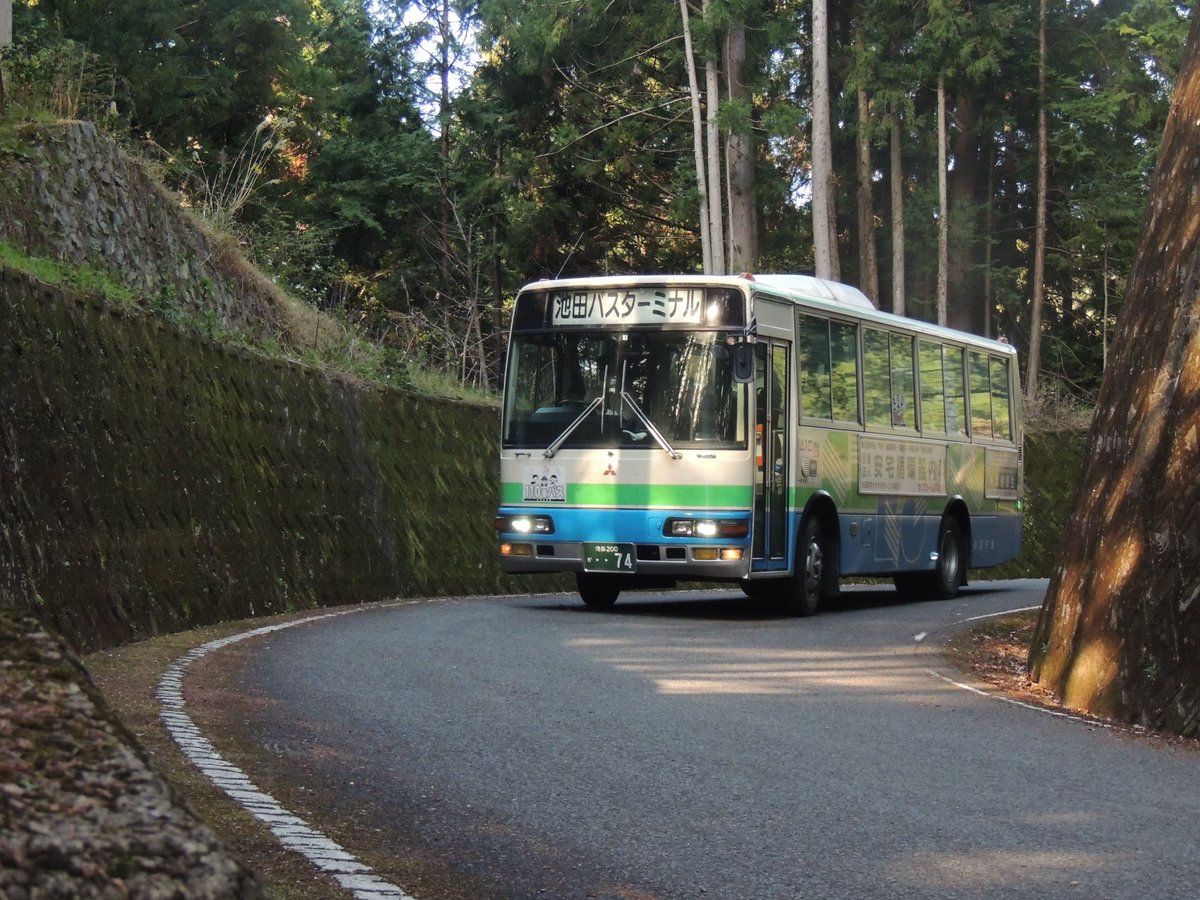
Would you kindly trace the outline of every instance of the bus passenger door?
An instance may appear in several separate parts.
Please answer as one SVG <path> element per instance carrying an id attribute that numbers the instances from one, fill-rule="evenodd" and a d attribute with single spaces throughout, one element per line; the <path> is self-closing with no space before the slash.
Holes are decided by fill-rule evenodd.
<path id="1" fill-rule="evenodd" d="M 788 373 L 788 344 L 780 342 L 760 340 L 756 347 L 756 416 L 754 441 L 755 463 L 754 520 L 752 567 L 754 571 L 780 570 L 786 568 L 787 542 L 787 459 L 789 378 Z"/>

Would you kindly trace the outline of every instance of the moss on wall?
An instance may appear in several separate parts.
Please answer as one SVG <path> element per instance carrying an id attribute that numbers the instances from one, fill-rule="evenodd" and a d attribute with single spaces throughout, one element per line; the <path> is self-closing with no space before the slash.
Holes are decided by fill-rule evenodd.
<path id="1" fill-rule="evenodd" d="M 113 309 L 103 302 L 42 287 L 24 275 L 0 271 L 0 457 L 0 591 L 5 605 L 28 609 L 84 652 L 145 636 L 223 620 L 313 606 L 368 601 L 394 596 L 529 591 L 531 583 L 500 574 L 492 525 L 498 472 L 495 410 L 349 383 L 300 365 L 271 360 L 204 340 L 157 319 Z"/>

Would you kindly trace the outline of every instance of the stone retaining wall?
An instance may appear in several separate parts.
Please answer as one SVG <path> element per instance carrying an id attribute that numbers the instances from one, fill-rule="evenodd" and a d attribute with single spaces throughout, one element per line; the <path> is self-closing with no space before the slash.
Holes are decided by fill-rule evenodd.
<path id="1" fill-rule="evenodd" d="M 529 582 L 502 576 L 496 562 L 492 523 L 498 478 L 496 410 L 357 384 L 305 367 L 214 343 L 147 315 L 121 312 L 103 302 L 41 286 L 23 274 L 0 273 L 0 604 L 26 610 L 57 630 L 81 653 L 209 623 L 315 606 L 371 601 L 394 596 L 462 594 L 528 590 Z"/>

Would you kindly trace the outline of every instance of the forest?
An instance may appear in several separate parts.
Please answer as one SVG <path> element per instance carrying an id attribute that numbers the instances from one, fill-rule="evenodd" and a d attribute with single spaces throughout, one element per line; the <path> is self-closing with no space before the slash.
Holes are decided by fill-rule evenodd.
<path id="1" fill-rule="evenodd" d="M 0 50 L 5 116 L 89 118 L 150 164 L 184 204 L 237 239 L 260 268 L 294 296 L 343 320 L 402 359 L 489 391 L 500 382 L 508 305 L 522 283 L 553 276 L 655 272 L 812 271 L 860 286 L 882 308 L 1011 341 L 1022 351 L 1025 384 L 1044 401 L 1094 402 L 1140 233 L 1148 191 L 1187 34 L 1191 3 L 1138 0 L 630 0 L 13 0 L 13 44 Z"/>

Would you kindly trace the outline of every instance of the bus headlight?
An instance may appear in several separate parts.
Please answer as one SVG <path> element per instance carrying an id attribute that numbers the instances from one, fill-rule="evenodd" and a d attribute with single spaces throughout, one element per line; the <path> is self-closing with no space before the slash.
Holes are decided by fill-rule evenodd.
<path id="1" fill-rule="evenodd" d="M 552 517 L 541 515 L 507 515 L 495 517 L 494 524 L 497 532 L 506 533 L 531 534 L 554 534 L 554 524 Z"/>
<path id="2" fill-rule="evenodd" d="M 681 518 L 668 518 L 664 525 L 664 535 L 671 537 L 739 538 L 745 538 L 749 533 L 749 518 L 721 519 L 695 518 Z"/>

